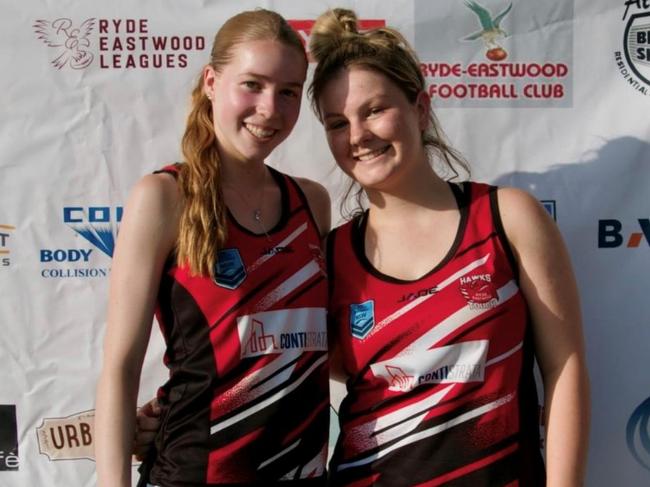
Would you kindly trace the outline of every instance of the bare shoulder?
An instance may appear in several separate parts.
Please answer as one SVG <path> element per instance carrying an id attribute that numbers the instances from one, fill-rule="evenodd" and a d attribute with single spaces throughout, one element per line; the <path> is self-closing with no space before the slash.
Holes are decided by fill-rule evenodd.
<path id="1" fill-rule="evenodd" d="M 331 224 L 331 204 L 329 194 L 324 186 L 312 180 L 299 177 L 294 178 L 304 193 L 308 201 L 311 210 L 318 224 L 321 236 L 325 236 L 329 231 Z"/>
<path id="2" fill-rule="evenodd" d="M 129 197 L 130 202 L 150 207 L 151 210 L 161 210 L 176 211 L 180 208 L 181 198 L 179 189 L 175 179 L 172 175 L 163 173 L 157 174 L 150 174 L 143 177 L 137 182 L 133 188 Z"/>
<path id="3" fill-rule="evenodd" d="M 146 175 L 137 182 L 131 191 L 126 206 L 120 233 L 126 232 L 142 239 L 142 243 L 148 242 L 150 245 L 161 246 L 166 249 L 170 249 L 176 239 L 182 206 L 182 200 L 178 186 L 173 176 L 163 173 Z"/>
<path id="4" fill-rule="evenodd" d="M 560 238 L 558 229 L 554 221 L 540 203 L 529 193 L 520 189 L 509 187 L 501 187 L 497 192 L 499 211 L 505 232 L 509 240 L 516 246 L 525 242 L 536 241 L 541 244 Z"/>

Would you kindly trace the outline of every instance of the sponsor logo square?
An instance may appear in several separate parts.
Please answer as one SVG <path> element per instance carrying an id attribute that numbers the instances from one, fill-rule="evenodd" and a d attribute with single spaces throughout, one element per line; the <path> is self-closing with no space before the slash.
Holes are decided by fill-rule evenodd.
<path id="1" fill-rule="evenodd" d="M 0 405 L 0 471 L 18 471 L 19 467 L 17 422 L 16 417 L 16 409 L 15 405 Z"/>

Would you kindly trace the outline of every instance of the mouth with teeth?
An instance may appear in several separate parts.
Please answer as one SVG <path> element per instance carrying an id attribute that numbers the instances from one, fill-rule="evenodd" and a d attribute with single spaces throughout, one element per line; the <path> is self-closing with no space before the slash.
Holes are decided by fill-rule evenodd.
<path id="1" fill-rule="evenodd" d="M 363 162 L 371 160 L 384 154 L 390 149 L 390 145 L 385 146 L 385 147 L 355 155 L 354 158 L 355 160 Z"/>
<path id="2" fill-rule="evenodd" d="M 266 128 L 248 123 L 244 123 L 244 126 L 249 133 L 258 139 L 265 139 L 263 140 L 270 139 L 278 130 Z"/>

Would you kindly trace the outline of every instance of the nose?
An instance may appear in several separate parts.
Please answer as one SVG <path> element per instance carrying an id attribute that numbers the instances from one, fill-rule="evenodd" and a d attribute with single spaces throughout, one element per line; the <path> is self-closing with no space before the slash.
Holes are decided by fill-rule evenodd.
<path id="1" fill-rule="evenodd" d="M 351 145 L 355 146 L 359 145 L 370 138 L 371 134 L 366 125 L 363 121 L 356 121 L 352 120 L 348 123 L 350 124 L 350 141 Z"/>
<path id="2" fill-rule="evenodd" d="M 257 111 L 267 119 L 273 118 L 278 112 L 278 94 L 271 90 L 266 90 L 261 93 L 258 100 Z"/>

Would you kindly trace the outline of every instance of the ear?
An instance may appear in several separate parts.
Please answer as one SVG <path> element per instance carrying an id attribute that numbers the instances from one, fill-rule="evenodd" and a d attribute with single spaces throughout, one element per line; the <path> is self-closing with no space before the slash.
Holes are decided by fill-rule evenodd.
<path id="1" fill-rule="evenodd" d="M 213 67 L 208 65 L 203 68 L 202 74 L 203 84 L 203 90 L 206 96 L 210 99 L 214 99 L 215 85 L 217 75 Z"/>
<path id="2" fill-rule="evenodd" d="M 418 95 L 416 101 L 416 107 L 418 111 L 418 116 L 420 128 L 421 131 L 425 131 L 429 128 L 430 122 L 431 104 L 431 100 L 427 92 L 423 90 Z"/>

